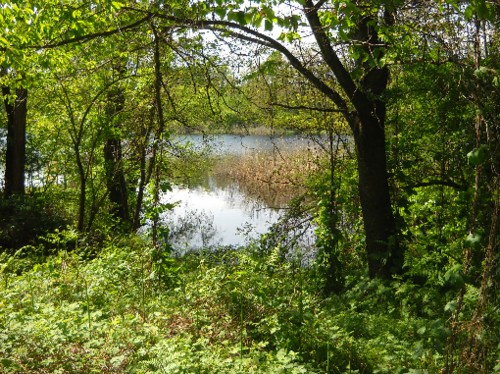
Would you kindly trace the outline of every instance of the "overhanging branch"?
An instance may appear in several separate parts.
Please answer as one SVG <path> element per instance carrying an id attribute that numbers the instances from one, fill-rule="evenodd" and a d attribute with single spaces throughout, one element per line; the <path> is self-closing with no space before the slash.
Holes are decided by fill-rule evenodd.
<path id="1" fill-rule="evenodd" d="M 80 42 L 86 42 L 100 37 L 104 37 L 126 31 L 129 31 L 136 28 L 152 18 L 152 14 L 147 14 L 146 16 L 131 24 L 106 31 L 89 34 L 71 38 L 57 42 L 41 45 L 30 45 L 24 48 L 40 50 L 45 49 L 49 49 Z"/>
<path id="2" fill-rule="evenodd" d="M 172 23 L 176 26 L 181 27 L 188 27 L 194 29 L 202 29 L 209 30 L 220 33 L 225 32 L 228 36 L 247 41 L 273 49 L 283 54 L 289 61 L 294 68 L 319 90 L 332 100 L 342 113 L 349 113 L 348 106 L 346 102 L 337 91 L 333 89 L 320 79 L 310 70 L 305 66 L 301 62 L 291 51 L 278 41 L 273 38 L 247 27 L 234 22 L 219 20 L 199 20 L 185 19 L 156 12 L 151 12 L 131 7 L 123 7 L 123 9 L 133 11 L 144 13 L 152 17 L 156 17 Z"/>
<path id="3" fill-rule="evenodd" d="M 299 105 L 295 106 L 281 103 L 273 102 L 270 104 L 276 106 L 281 107 L 286 109 L 297 110 L 309 110 L 328 113 L 340 113 L 345 114 L 344 110 L 329 108 L 324 108 L 312 107 L 303 105 Z"/>

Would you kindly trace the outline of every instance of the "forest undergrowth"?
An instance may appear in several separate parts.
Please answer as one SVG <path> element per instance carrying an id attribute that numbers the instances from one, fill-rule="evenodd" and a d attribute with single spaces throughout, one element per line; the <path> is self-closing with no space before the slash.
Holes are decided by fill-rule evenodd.
<path id="1" fill-rule="evenodd" d="M 6 373 L 346 373 L 434 373 L 444 366 L 446 340 L 449 335 L 445 305 L 441 305 L 434 293 L 432 303 L 423 296 L 430 291 L 397 281 L 389 285 L 354 274 L 347 281 L 347 292 L 325 298 L 313 278 L 318 275 L 313 266 L 305 266 L 299 253 L 284 258 L 280 247 L 268 248 L 258 242 L 241 249 L 221 248 L 215 251 L 192 253 L 179 258 L 153 247 L 140 237 L 112 238 L 101 243 L 98 251 L 78 243 L 70 230 L 48 235 L 47 242 L 56 251 L 50 256 L 42 246 L 21 249 L 13 256 L 2 255 L 0 291 L 0 340 L 1 372 Z"/>

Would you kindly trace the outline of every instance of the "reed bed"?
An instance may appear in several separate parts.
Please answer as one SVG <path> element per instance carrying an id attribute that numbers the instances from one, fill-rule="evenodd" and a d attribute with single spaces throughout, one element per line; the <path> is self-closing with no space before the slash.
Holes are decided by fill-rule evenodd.
<path id="1" fill-rule="evenodd" d="M 300 149 L 302 150 L 265 152 L 257 151 L 249 154 L 227 157 L 216 164 L 213 174 L 218 184 L 231 183 L 236 183 L 242 191 L 248 195 L 260 200 L 273 207 L 283 207 L 292 199 L 305 191 L 304 183 L 307 176 L 318 169 L 318 152 L 311 149 Z"/>

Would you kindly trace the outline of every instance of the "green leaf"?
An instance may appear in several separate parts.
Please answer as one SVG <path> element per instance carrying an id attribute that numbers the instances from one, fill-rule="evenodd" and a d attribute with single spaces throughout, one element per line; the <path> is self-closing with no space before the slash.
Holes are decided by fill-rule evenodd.
<path id="1" fill-rule="evenodd" d="M 481 245 L 481 235 L 476 233 L 470 233 L 465 240 L 465 246 L 474 249 L 479 249 Z"/>
<path id="2" fill-rule="evenodd" d="M 458 288 L 462 287 L 465 283 L 463 276 L 463 272 L 462 265 L 457 264 L 451 268 L 445 273 L 444 278 L 445 281 L 447 285 L 454 288 Z"/>
<path id="3" fill-rule="evenodd" d="M 265 22 L 265 30 L 268 31 L 272 31 L 273 27 L 273 23 L 268 19 L 266 19 Z"/>
<path id="4" fill-rule="evenodd" d="M 470 21 L 472 18 L 474 14 L 474 10 L 472 6 L 470 5 L 465 9 L 464 14 L 464 16 L 467 21 Z"/>
<path id="5" fill-rule="evenodd" d="M 268 7 L 262 7 L 262 10 L 261 10 L 269 20 L 271 20 L 275 18 L 275 13 L 273 9 Z"/>
<path id="6" fill-rule="evenodd" d="M 6 46 L 9 46 L 9 44 L 8 40 L 0 35 L 0 45 L 2 44 Z"/>
<path id="7" fill-rule="evenodd" d="M 474 149 L 467 154 L 467 157 L 469 165 L 473 166 L 477 166 L 483 163 L 485 160 L 487 156 L 488 152 L 488 146 L 484 144 L 479 147 Z"/>
<path id="8" fill-rule="evenodd" d="M 115 1 L 112 1 L 112 7 L 116 10 L 117 10 L 121 9 L 124 5 L 123 3 Z"/>
<path id="9" fill-rule="evenodd" d="M 448 302 L 445 307 L 444 310 L 445 312 L 449 312 L 451 313 L 455 312 L 455 311 L 457 307 L 457 302 L 455 300 L 451 300 L 453 301 Z"/>
<path id="10" fill-rule="evenodd" d="M 19 365 L 14 361 L 10 359 L 6 358 L 2 358 L 0 361 L 1 366 L 5 368 L 8 368 L 21 369 L 21 366 Z"/>
<path id="11" fill-rule="evenodd" d="M 229 11 L 228 18 L 229 20 L 234 21 L 238 23 L 242 26 L 244 26 L 246 25 L 246 21 L 245 12 L 241 11 L 237 11 L 235 12 L 231 11 L 230 13 Z"/>
<path id="12" fill-rule="evenodd" d="M 214 11 L 216 15 L 218 15 L 221 19 L 225 19 L 224 18 L 227 12 L 226 8 L 222 7 L 217 7 Z"/>
<path id="13" fill-rule="evenodd" d="M 251 23 L 253 18 L 253 14 L 249 13 L 244 13 L 244 25 L 249 24 Z"/>

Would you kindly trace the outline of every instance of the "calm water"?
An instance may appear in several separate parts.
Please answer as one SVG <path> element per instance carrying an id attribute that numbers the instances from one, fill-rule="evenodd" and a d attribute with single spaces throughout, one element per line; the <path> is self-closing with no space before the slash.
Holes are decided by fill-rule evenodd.
<path id="1" fill-rule="evenodd" d="M 170 192 L 163 196 L 163 202 L 179 202 L 178 206 L 164 218 L 172 229 L 172 244 L 180 251 L 195 247 L 203 247 L 215 245 L 244 245 L 251 239 L 265 233 L 270 225 L 278 220 L 281 213 L 246 195 L 234 184 L 220 186 L 213 178 L 209 178 L 207 186 L 188 188 L 176 187 Z M 284 151 L 317 146 L 313 141 L 297 136 L 276 137 L 260 136 L 245 136 L 223 135 L 215 137 L 205 138 L 200 135 L 178 137 L 175 141 L 192 144 L 196 148 L 211 147 L 217 155 L 241 155 L 257 151 Z"/>
<path id="2" fill-rule="evenodd" d="M 216 245 L 232 245 L 237 246 L 245 244 L 248 240 L 266 232 L 268 227 L 279 218 L 279 212 L 264 206 L 260 203 L 249 198 L 235 187 L 219 188 L 214 186 L 208 189 L 202 187 L 190 188 L 182 188 L 176 187 L 169 193 L 164 196 L 164 202 L 178 202 L 178 206 L 166 217 L 172 234 L 171 243 L 180 251 L 194 247 L 208 247 Z"/>
<path id="3" fill-rule="evenodd" d="M 189 143 L 197 149 L 204 147 L 209 148 L 217 155 L 243 155 L 247 153 L 251 153 L 257 151 L 277 151 L 296 150 L 301 148 L 314 147 L 319 145 L 310 139 L 296 135 L 284 136 L 263 136 L 251 135 L 247 136 L 233 135 L 219 135 L 215 136 L 193 135 L 187 135 L 174 138 L 174 143 L 179 143 L 184 144 Z"/>

